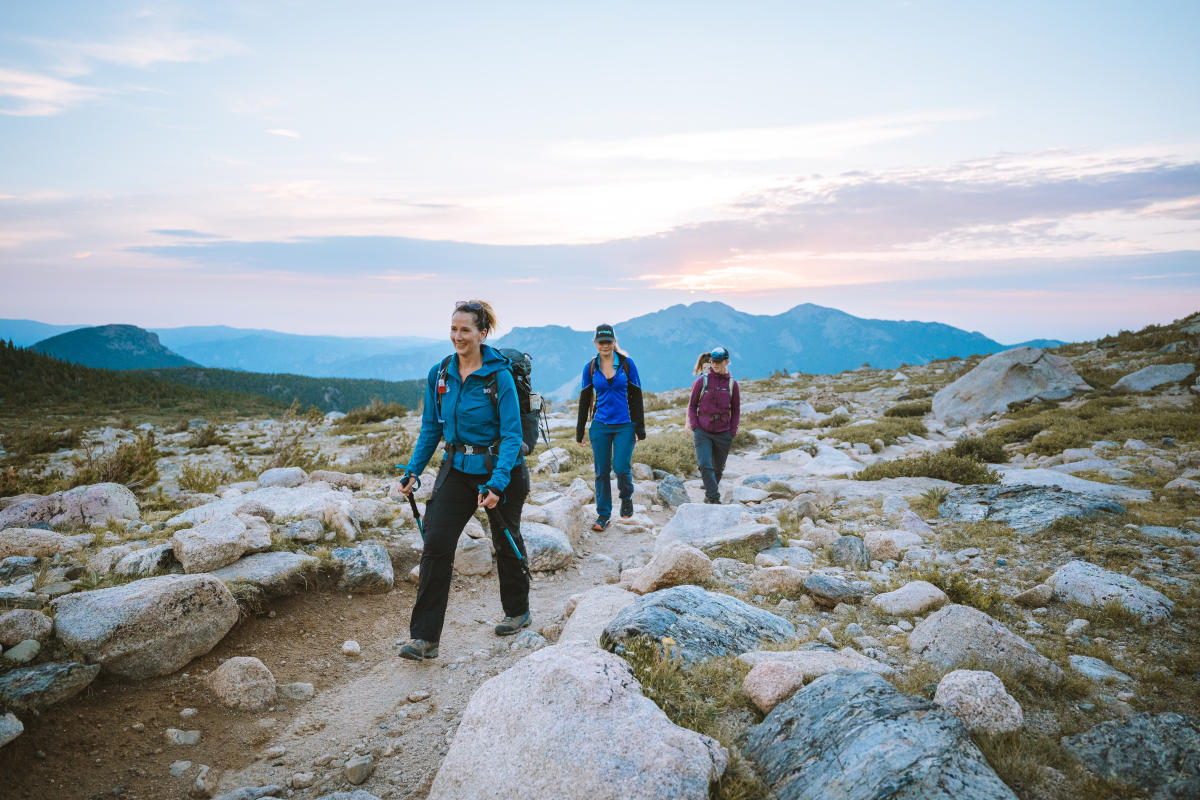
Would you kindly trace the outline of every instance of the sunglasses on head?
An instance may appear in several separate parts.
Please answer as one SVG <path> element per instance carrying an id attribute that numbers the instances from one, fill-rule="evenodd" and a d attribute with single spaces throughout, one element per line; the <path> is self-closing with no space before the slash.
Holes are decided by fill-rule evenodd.
<path id="1" fill-rule="evenodd" d="M 471 301 L 465 301 L 461 300 L 456 302 L 455 307 L 456 311 L 462 310 L 477 311 L 482 311 L 483 307 L 479 302 Z"/>

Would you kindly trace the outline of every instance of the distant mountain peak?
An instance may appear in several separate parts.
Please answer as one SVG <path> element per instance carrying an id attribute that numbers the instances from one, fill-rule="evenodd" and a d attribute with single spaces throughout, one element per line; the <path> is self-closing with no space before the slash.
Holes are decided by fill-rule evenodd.
<path id="1" fill-rule="evenodd" d="M 200 366 L 162 346 L 157 334 L 132 325 L 122 324 L 109 324 L 74 330 L 45 339 L 33 345 L 31 349 L 69 362 L 91 367 L 121 370 L 189 366 Z"/>

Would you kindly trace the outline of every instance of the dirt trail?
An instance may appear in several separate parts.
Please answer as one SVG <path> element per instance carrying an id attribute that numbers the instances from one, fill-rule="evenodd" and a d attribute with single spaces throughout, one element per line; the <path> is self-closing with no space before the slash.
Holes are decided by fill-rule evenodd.
<path id="1" fill-rule="evenodd" d="M 293 794 L 300 799 L 349 788 L 339 763 L 356 753 L 374 753 L 375 771 L 362 788 L 384 798 L 422 797 L 474 689 L 530 651 L 511 647 L 514 638 L 497 638 L 491 629 L 503 615 L 494 573 L 480 577 L 454 577 L 439 659 L 419 664 L 398 658 L 399 643 L 407 640 L 407 624 L 416 588 L 403 581 L 390 594 L 352 596 L 319 589 L 270 603 L 271 612 L 244 620 L 212 651 L 171 676 L 130 683 L 101 676 L 84 694 L 51 709 L 27 727 L 26 733 L 0 751 L 0 792 L 5 798 L 83 800 L 118 796 L 135 800 L 185 797 L 202 763 L 220 770 L 219 792 L 245 785 L 279 784 L 286 789 L 294 772 L 314 773 L 314 784 Z M 623 533 L 615 528 L 584 540 L 574 566 L 551 575 L 536 574 L 530 602 L 535 628 L 560 619 L 567 598 L 605 582 L 606 566 L 588 559 L 593 553 L 619 560 L 652 544 L 652 533 Z M 272 669 L 278 683 L 310 682 L 317 690 L 311 701 L 283 701 L 261 714 L 229 711 L 212 699 L 202 679 L 226 657 L 254 655 Z M 199 745 L 171 745 L 165 737 L 167 728 L 202 731 Z M 359 658 L 343 657 L 340 648 L 345 639 L 355 639 L 363 650 Z M 178 777 L 170 773 L 172 762 L 191 761 Z M 179 712 L 191 708 L 196 714 L 185 719 Z M 655 514 L 656 525 L 665 522 L 667 514 Z"/>

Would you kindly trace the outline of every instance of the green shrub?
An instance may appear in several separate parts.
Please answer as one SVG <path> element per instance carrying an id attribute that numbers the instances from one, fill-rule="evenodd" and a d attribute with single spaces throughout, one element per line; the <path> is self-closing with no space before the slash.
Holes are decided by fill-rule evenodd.
<path id="1" fill-rule="evenodd" d="M 157 460 L 160 456 L 153 432 L 139 434 L 135 441 L 122 443 L 115 451 L 107 455 L 97 452 L 92 444 L 85 445 L 83 456 L 73 459 L 75 471 L 70 480 L 72 486 L 85 485 L 105 482 L 120 483 L 132 489 L 144 489 L 158 480 Z"/>
<path id="2" fill-rule="evenodd" d="M 8 430 L 3 437 L 3 445 L 8 454 L 18 461 L 23 461 L 36 454 L 51 453 L 60 449 L 78 447 L 81 440 L 81 433 L 76 427 L 57 431 L 47 427 L 34 425 L 18 427 Z"/>
<path id="3" fill-rule="evenodd" d="M 178 480 L 179 489 L 201 493 L 212 494 L 231 477 L 228 473 L 214 468 L 208 469 L 188 463 L 182 467 Z"/>
<path id="4" fill-rule="evenodd" d="M 901 403 L 886 410 L 884 414 L 885 417 L 920 417 L 932 411 L 932 401 L 925 400 L 913 402 Z"/>
<path id="5" fill-rule="evenodd" d="M 671 431 L 662 433 L 649 435 L 644 441 L 638 442 L 635 448 L 634 460 L 646 464 L 655 469 L 659 469 L 682 477 L 689 475 L 696 467 L 696 457 L 691 431 Z"/>
<path id="6" fill-rule="evenodd" d="M 984 463 L 1007 463 L 1009 459 L 1008 454 L 997 440 L 984 437 L 964 437 L 956 442 L 949 452 L 956 456 L 967 458 Z"/>
<path id="7" fill-rule="evenodd" d="M 193 449 L 201 449 L 216 445 L 228 445 L 230 440 L 220 435 L 218 430 L 215 426 L 207 425 L 195 432 L 188 446 Z"/>
<path id="8" fill-rule="evenodd" d="M 1011 612 L 1003 595 L 1000 591 L 985 584 L 981 579 L 969 577 L 965 574 L 956 570 L 944 570 L 936 565 L 912 571 L 904 578 L 909 581 L 923 580 L 939 587 L 948 597 L 952 603 L 971 606 L 985 612 L 994 617 L 1011 616 Z"/>
<path id="9" fill-rule="evenodd" d="M 742 450 L 757 446 L 758 442 L 758 438 L 747 429 L 739 427 L 739 431 L 731 442 L 731 449 Z"/>
<path id="10" fill-rule="evenodd" d="M 869 444 L 875 452 L 880 449 L 875 440 L 882 440 L 885 446 L 893 444 L 903 435 L 923 435 L 927 433 L 925 425 L 919 420 L 908 418 L 897 418 L 859 425 L 844 425 L 827 432 L 829 436 L 844 442 Z"/>
<path id="11" fill-rule="evenodd" d="M 949 481 L 960 484 L 992 484 L 1000 482 L 998 474 L 973 459 L 957 456 L 947 451 L 936 453 L 925 453 L 915 457 L 883 462 L 863 468 L 855 476 L 856 480 L 871 481 L 887 478 L 908 477 L 928 477 Z"/>
<path id="12" fill-rule="evenodd" d="M 845 425 L 851 420 L 848 414 L 835 414 L 822 421 L 823 426 L 830 428 L 835 428 Z"/>

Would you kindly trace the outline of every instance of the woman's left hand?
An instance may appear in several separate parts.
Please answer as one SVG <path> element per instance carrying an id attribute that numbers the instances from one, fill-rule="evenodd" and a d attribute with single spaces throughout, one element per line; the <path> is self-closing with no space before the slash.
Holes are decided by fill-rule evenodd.
<path id="1" fill-rule="evenodd" d="M 500 497 L 494 492 L 489 490 L 486 496 L 481 493 L 478 497 L 478 506 L 483 508 L 490 509 L 495 508 L 500 501 Z"/>

